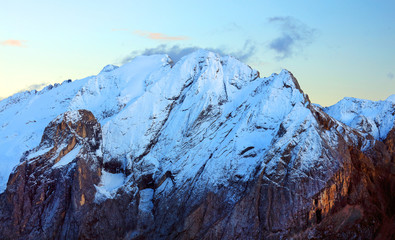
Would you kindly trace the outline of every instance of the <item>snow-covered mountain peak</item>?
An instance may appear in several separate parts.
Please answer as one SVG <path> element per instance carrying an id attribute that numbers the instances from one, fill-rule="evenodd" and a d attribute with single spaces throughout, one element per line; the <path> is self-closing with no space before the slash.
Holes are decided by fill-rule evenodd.
<path id="1" fill-rule="evenodd" d="M 74 124 L 76 123 L 85 120 L 83 119 L 84 117 L 86 118 L 87 113 L 84 113 L 87 111 L 79 110 L 75 110 L 73 111 L 68 111 L 60 115 L 55 119 L 56 120 L 51 121 L 58 124 L 63 121 L 67 123 Z M 88 116 L 91 118 L 94 116 Z"/>
<path id="2" fill-rule="evenodd" d="M 101 121 L 107 119 L 120 111 L 128 104 L 137 99 L 144 94 L 150 86 L 168 71 L 171 69 L 171 59 L 166 55 L 153 55 L 149 56 L 140 56 L 135 58 L 129 62 L 109 72 L 103 72 L 86 80 L 87 81 L 72 99 L 69 110 L 86 109 L 91 110 L 96 117 Z"/>
<path id="3" fill-rule="evenodd" d="M 117 145 L 118 133 L 128 140 L 116 147 L 124 154 L 132 150 L 120 145 L 135 142 L 143 136 L 154 136 L 159 133 L 160 122 L 166 120 L 171 109 L 177 104 L 181 107 L 179 111 L 184 111 L 188 120 L 183 128 L 191 127 L 195 121 L 209 112 L 215 116 L 219 114 L 229 114 L 238 106 L 250 98 L 260 99 L 254 96 L 263 94 L 260 102 L 271 105 L 281 105 L 283 110 L 287 106 L 284 102 L 293 100 L 291 105 L 299 101 L 303 102 L 303 96 L 298 94 L 297 86 L 290 73 L 285 71 L 267 78 L 259 78 L 259 72 L 231 56 L 222 56 L 206 50 L 199 50 L 184 57 L 174 65 L 168 55 L 162 55 L 140 56 L 119 67 L 108 65 L 97 75 L 74 81 L 68 80 L 61 84 L 51 85 L 39 92 L 35 91 L 20 93 L 0 102 L 1 137 L 0 143 L 8 148 L 1 151 L 0 160 L 7 159 L 10 166 L 4 165 L 6 176 L 11 170 L 13 165 L 17 163 L 22 153 L 38 145 L 42 133 L 45 127 L 50 121 L 63 112 L 81 109 L 90 110 L 103 126 L 119 132 L 112 134 L 105 132 L 104 141 L 109 144 L 106 133 L 110 135 L 112 144 Z M 118 151 L 110 147 L 111 152 L 116 156 Z M 144 147 L 137 144 L 136 149 L 143 151 Z M 153 125 L 158 124 L 154 132 Z M 22 125 L 26 130 L 20 131 Z M 148 124 L 145 129 L 143 122 Z M 147 138 L 148 143 L 152 140 Z M 18 141 L 16 145 L 11 144 Z M 139 126 L 137 130 L 134 126 Z"/>
<path id="4" fill-rule="evenodd" d="M 278 238 L 290 237 L 296 223 L 317 225 L 341 204 L 348 204 L 346 194 L 354 195 L 355 177 L 350 173 L 351 165 L 360 167 L 359 158 L 363 158 L 363 165 L 371 168 L 364 151 L 371 151 L 376 145 L 382 149 L 387 140 L 380 142 L 394 126 L 395 106 L 391 100 L 375 102 L 347 97 L 334 106 L 324 109 L 311 103 L 294 76 L 287 69 L 262 79 L 257 71 L 231 56 L 222 56 L 206 50 L 198 50 L 173 63 L 168 55 L 139 56 L 119 67 L 107 65 L 98 75 L 48 86 L 40 92 L 35 91 L 20 93 L 0 102 L 0 194 L 10 202 L 0 201 L 0 217 L 7 225 L 0 227 L 0 231 L 15 237 L 13 230 L 8 228 L 13 222 L 22 235 L 63 232 L 58 238 L 73 239 L 80 233 L 85 233 L 78 220 L 94 232 L 79 237 L 94 238 L 99 236 L 97 230 L 106 231 L 119 238 L 219 238 L 243 237 L 242 232 L 234 232 L 234 223 L 243 225 L 240 229 L 251 229 L 244 226 L 259 226 L 256 231 Z M 230 234 L 182 235 L 192 229 L 207 233 L 200 225 L 207 225 L 230 230 Z M 267 235 L 256 236 L 251 238 L 263 238 Z M 381 156 L 391 156 L 384 151 Z"/>
<path id="5" fill-rule="evenodd" d="M 212 159 L 207 164 L 214 166 L 207 171 L 211 174 L 219 174 L 216 165 L 231 169 L 244 179 L 248 178 L 248 170 L 262 164 L 262 155 L 275 145 L 277 150 L 282 151 L 289 138 L 302 131 L 301 142 L 317 135 L 314 129 L 317 124 L 311 111 L 310 102 L 291 72 L 285 70 L 265 78 L 260 78 L 259 72 L 233 57 L 220 55 L 206 50 L 199 50 L 181 58 L 175 65 L 168 55 L 139 56 L 119 67 L 108 65 L 98 75 L 51 86 L 39 92 L 29 92 L 21 93 L 0 102 L 0 162 L 7 162 L 0 173 L 0 191 L 4 189 L 7 178 L 12 169 L 18 162 L 23 152 L 38 146 L 45 126 L 55 118 L 66 111 L 89 110 L 102 126 L 103 138 L 102 150 L 105 164 L 115 162 L 142 176 L 142 169 L 151 169 L 148 173 L 160 175 L 166 170 L 180 173 L 177 177 L 183 181 L 202 166 L 201 159 Z M 224 152 L 232 153 L 232 164 L 221 160 Z M 189 172 L 182 170 L 187 165 L 192 165 Z M 306 170 L 313 163 L 305 164 Z M 269 166 L 274 167 L 276 160 Z M 251 161 L 245 155 L 255 159 Z M 167 159 L 173 159 L 171 164 Z"/>
<path id="6" fill-rule="evenodd" d="M 386 101 L 390 101 L 395 104 L 395 94 L 393 94 L 389 96 L 386 100 Z"/>
<path id="7" fill-rule="evenodd" d="M 276 82 L 272 83 L 272 86 L 278 88 L 285 88 L 296 89 L 302 92 L 300 88 L 299 84 L 295 78 L 293 76 L 291 72 L 283 68 L 279 74 L 275 73 L 271 75 L 271 79 L 275 81 Z"/>
<path id="8" fill-rule="evenodd" d="M 199 49 L 195 51 L 182 57 L 176 64 L 179 62 L 181 62 L 181 64 L 187 62 L 193 62 L 197 60 L 201 63 L 212 60 L 220 60 L 220 55 L 216 53 L 203 49 Z"/>
<path id="9" fill-rule="evenodd" d="M 115 65 L 109 64 L 105 66 L 100 72 L 100 73 L 109 72 L 110 72 L 120 67 Z"/>
<path id="10" fill-rule="evenodd" d="M 155 82 L 148 92 L 127 107 L 103 126 L 103 139 L 104 161 L 113 166 L 126 166 L 136 179 L 148 175 L 159 177 L 166 171 L 177 173 L 177 178 L 181 184 L 198 172 L 201 167 L 206 165 L 205 179 L 215 185 L 220 184 L 219 179 L 227 179 L 221 169 L 227 169 L 247 181 L 251 170 L 262 163 L 262 155 L 268 151 L 278 132 L 284 127 L 291 137 L 303 122 L 305 128 L 313 129 L 314 120 L 308 108 L 309 101 L 300 89 L 299 85 L 290 72 L 286 70 L 267 78 L 259 78 L 259 72 L 231 57 L 222 57 L 207 51 L 199 51 L 180 59 L 163 78 Z M 222 160 L 224 152 L 229 152 L 229 162 Z M 153 108 L 142 108 L 148 105 Z M 211 181 L 209 176 L 215 176 Z M 256 159 L 251 162 L 249 158 Z"/>
<path id="11" fill-rule="evenodd" d="M 324 111 L 339 121 L 343 122 L 345 124 L 362 132 L 370 134 L 376 139 L 384 140 L 385 139 L 390 130 L 395 126 L 395 106 L 393 102 L 387 99 L 386 101 L 374 101 L 349 97 L 345 97 L 333 106 L 324 108 Z M 391 99 L 390 95 L 389 99 Z"/>

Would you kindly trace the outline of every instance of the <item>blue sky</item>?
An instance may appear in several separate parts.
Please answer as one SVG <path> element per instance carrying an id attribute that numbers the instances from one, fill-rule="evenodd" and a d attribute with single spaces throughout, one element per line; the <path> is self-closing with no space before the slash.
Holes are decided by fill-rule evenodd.
<path id="1" fill-rule="evenodd" d="M 0 0 L 0 97 L 6 97 L 21 90 L 37 88 L 46 84 L 58 82 L 68 79 L 77 79 L 96 74 L 107 64 L 121 64 L 139 54 L 158 53 L 168 53 L 171 57 L 176 58 L 197 48 L 207 48 L 222 54 L 232 54 L 261 72 L 261 76 L 267 76 L 284 68 L 290 70 L 299 81 L 302 88 L 310 97 L 311 101 L 324 105 L 331 105 L 346 96 L 377 100 L 384 99 L 395 92 L 395 2 L 386 0 L 310 1 L 279 0 L 275 1 L 183 1 L 179 0 L 157 1 L 74 1 L 58 1 Z"/>

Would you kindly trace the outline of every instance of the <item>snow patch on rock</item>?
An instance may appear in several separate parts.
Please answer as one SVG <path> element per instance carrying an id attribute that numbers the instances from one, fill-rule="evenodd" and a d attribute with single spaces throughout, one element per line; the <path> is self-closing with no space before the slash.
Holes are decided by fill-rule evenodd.
<path id="1" fill-rule="evenodd" d="M 96 190 L 97 190 L 95 198 L 96 202 L 107 198 L 114 198 L 119 188 L 123 186 L 125 179 L 125 178 L 124 174 L 120 173 L 115 173 L 117 174 L 110 173 L 104 170 L 102 170 L 101 181 L 97 187 L 96 185 Z"/>
<path id="2" fill-rule="evenodd" d="M 386 100 L 387 101 L 389 101 L 395 104 L 395 94 L 393 94 L 389 96 Z"/>
<path id="3" fill-rule="evenodd" d="M 60 159 L 57 163 L 53 165 L 53 168 L 59 168 L 64 166 L 67 165 L 74 160 L 75 160 L 79 153 L 82 147 L 81 146 L 77 146 L 67 154 Z"/>

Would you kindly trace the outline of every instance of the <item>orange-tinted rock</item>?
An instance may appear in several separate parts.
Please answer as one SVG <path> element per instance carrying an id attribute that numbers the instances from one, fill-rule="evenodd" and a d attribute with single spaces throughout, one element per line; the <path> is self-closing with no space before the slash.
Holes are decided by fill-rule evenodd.
<path id="1" fill-rule="evenodd" d="M 90 112 L 83 110 L 78 110 L 79 117 L 73 122 L 68 121 L 67 113 L 50 123 L 46 129 L 40 146 L 52 146 L 51 150 L 44 154 L 32 159 L 25 159 L 16 169 L 9 179 L 6 192 L 1 195 L 1 221 L 5 223 L 0 226 L 0 237 L 15 239 L 43 239 L 66 238 L 76 238 L 79 234 L 78 229 L 83 226 L 85 214 L 91 210 L 96 191 L 94 185 L 99 183 L 100 179 L 99 174 L 102 160 L 91 153 L 96 151 L 99 145 L 91 142 L 100 143 L 101 139 L 100 126 Z M 72 162 L 64 166 L 58 167 L 52 167 L 77 146 L 81 148 L 80 152 Z"/>

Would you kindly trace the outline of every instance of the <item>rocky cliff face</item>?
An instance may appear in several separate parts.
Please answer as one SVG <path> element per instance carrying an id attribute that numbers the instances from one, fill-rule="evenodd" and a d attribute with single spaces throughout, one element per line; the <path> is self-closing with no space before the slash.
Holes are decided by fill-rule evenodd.
<path id="1" fill-rule="evenodd" d="M 6 142 L 14 153 L 25 151 L 9 177 L 6 189 L 0 196 L 0 237 L 7 239 L 251 239 L 328 238 L 390 239 L 394 237 L 395 148 L 394 105 L 391 101 L 367 102 L 349 99 L 352 103 L 359 102 L 376 106 L 376 111 L 365 112 L 362 106 L 347 110 L 348 103 L 325 109 L 314 106 L 303 92 L 294 76 L 286 70 L 266 78 L 260 78 L 259 73 L 231 57 L 221 57 L 208 51 L 198 51 L 182 59 L 173 66 L 169 57 L 162 55 L 140 57 L 121 67 L 107 66 L 96 76 L 35 92 L 20 94 L 0 102 L 0 149 L 5 150 L 0 155 L 0 159 L 14 159 L 4 147 Z M 37 131 L 44 132 L 40 142 L 32 148 L 38 137 Z M 39 105 L 55 95 L 60 95 L 47 105 Z M 31 115 L 34 108 L 43 115 Z"/>
<path id="2" fill-rule="evenodd" d="M 100 125 L 90 111 L 81 110 L 72 112 L 67 112 L 50 123 L 46 128 L 40 144 L 37 148 L 27 152 L 21 162 L 10 176 L 6 190 L 1 196 L 0 219 L 1 217 L 0 234 L 4 238 L 20 239 L 48 239 L 59 238 L 68 239 L 83 236 L 87 214 L 92 208 L 92 202 L 96 192 L 95 185 L 100 182 L 102 159 L 95 153 L 99 149 L 102 136 Z"/>

